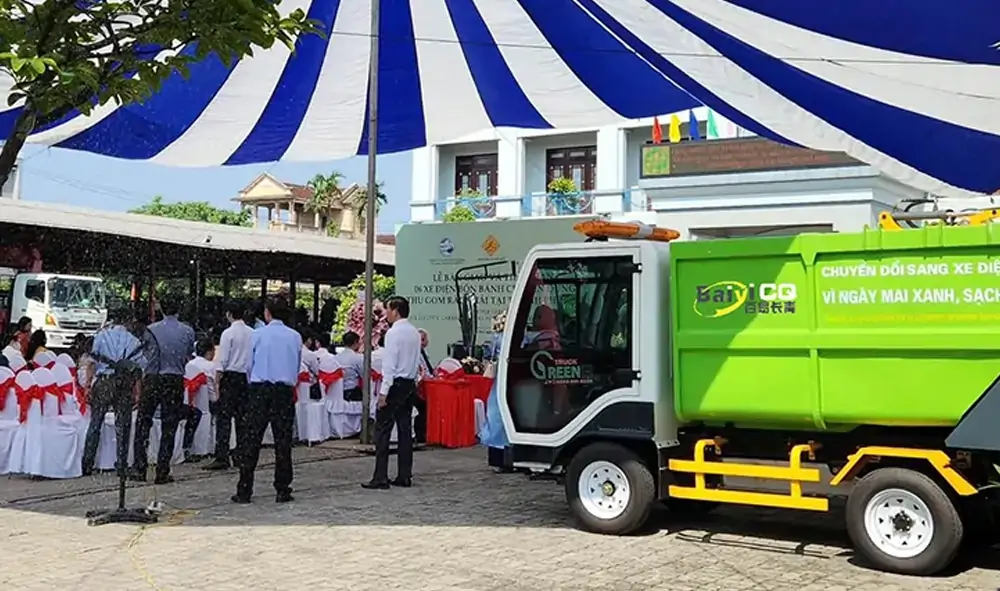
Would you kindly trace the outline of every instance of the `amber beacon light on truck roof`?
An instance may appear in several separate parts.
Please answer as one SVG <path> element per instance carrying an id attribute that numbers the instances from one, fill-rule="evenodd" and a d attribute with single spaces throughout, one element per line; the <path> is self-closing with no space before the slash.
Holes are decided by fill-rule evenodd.
<path id="1" fill-rule="evenodd" d="M 605 241 L 612 238 L 617 239 L 648 240 L 660 242 L 669 242 L 680 238 L 680 233 L 675 230 L 637 222 L 615 222 L 604 220 L 588 220 L 574 225 L 574 231 L 585 235 L 588 239 L 596 241 Z"/>

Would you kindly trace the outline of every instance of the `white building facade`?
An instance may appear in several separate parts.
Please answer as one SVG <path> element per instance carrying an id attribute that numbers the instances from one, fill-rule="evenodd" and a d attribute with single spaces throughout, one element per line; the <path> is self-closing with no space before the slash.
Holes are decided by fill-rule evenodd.
<path id="1" fill-rule="evenodd" d="M 478 218 L 516 218 L 558 215 L 604 214 L 614 219 L 634 219 L 680 230 L 684 240 L 833 231 L 856 231 L 877 225 L 879 213 L 895 209 L 900 203 L 924 199 L 926 195 L 844 155 L 803 150 L 790 156 L 781 150 L 799 150 L 756 138 L 714 113 L 718 139 L 668 144 L 667 169 L 663 174 L 650 174 L 645 157 L 660 148 L 651 146 L 653 119 L 637 120 L 615 127 L 570 131 L 497 129 L 450 144 L 429 146 L 414 152 L 410 222 L 434 222 L 458 203 L 470 207 Z M 550 181 L 560 177 L 571 179 L 581 194 L 568 207 L 546 192 Z M 706 137 L 707 108 L 693 110 L 701 138 Z M 682 140 L 690 139 L 689 112 L 679 113 Z M 669 114 L 659 118 L 664 138 L 668 137 Z M 704 162 L 693 165 L 695 151 Z M 767 145 L 745 147 L 754 142 Z"/>
<path id="2" fill-rule="evenodd" d="M 413 152 L 411 222 L 427 222 L 436 220 L 457 203 L 472 207 L 478 217 L 516 218 L 541 215 L 589 213 L 619 213 L 646 210 L 646 198 L 639 186 L 640 148 L 652 140 L 653 118 L 648 118 L 596 129 L 566 130 L 532 130 L 501 128 L 467 137 L 458 142 L 421 148 Z M 553 207 L 552 200 L 546 197 L 549 183 L 559 177 L 572 179 L 581 196 L 568 208 Z M 692 113 L 699 123 L 700 135 L 704 138 L 708 109 L 701 108 L 676 114 L 681 120 L 681 138 L 689 138 L 689 120 Z M 736 127 L 715 114 L 721 137 L 737 135 Z M 670 116 L 659 117 L 663 135 L 667 138 Z"/>

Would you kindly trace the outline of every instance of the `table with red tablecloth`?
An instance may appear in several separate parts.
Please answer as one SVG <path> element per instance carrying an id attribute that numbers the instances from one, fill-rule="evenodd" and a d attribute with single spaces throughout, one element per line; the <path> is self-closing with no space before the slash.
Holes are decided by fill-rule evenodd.
<path id="1" fill-rule="evenodd" d="M 475 409 L 475 400 L 481 400 L 485 405 L 494 379 L 478 375 L 461 375 L 463 376 L 428 378 L 420 382 L 420 395 L 426 399 L 427 417 L 427 444 L 452 448 L 469 447 L 477 444 Z"/>

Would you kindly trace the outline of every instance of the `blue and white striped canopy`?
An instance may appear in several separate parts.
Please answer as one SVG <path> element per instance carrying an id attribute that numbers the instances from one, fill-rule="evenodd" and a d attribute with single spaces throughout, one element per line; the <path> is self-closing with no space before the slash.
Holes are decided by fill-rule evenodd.
<path id="1" fill-rule="evenodd" d="M 1000 14 L 994 0 L 456 0 L 381 0 L 379 67 L 379 153 L 388 153 L 457 140 L 490 127 L 586 128 L 705 105 L 743 127 L 766 137 L 819 149 L 844 151 L 911 185 L 936 194 L 967 197 L 1000 189 Z M 323 25 L 326 35 L 299 38 L 294 54 L 279 46 L 230 67 L 214 57 L 193 66 L 189 81 L 174 75 L 158 94 L 143 104 L 101 107 L 89 117 L 71 116 L 37 131 L 30 141 L 113 156 L 180 166 L 234 165 L 279 160 L 329 160 L 367 153 L 367 75 L 370 58 L 370 0 L 282 0 L 281 10 L 304 9 Z M 16 112 L 0 112 L 0 133 L 7 134 Z"/>

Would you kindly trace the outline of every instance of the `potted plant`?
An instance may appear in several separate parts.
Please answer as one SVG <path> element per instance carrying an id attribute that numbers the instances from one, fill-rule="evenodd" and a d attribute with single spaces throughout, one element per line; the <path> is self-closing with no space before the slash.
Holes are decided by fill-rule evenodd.
<path id="1" fill-rule="evenodd" d="M 547 187 L 549 206 L 550 211 L 556 215 L 570 215 L 580 213 L 589 208 L 589 197 L 582 196 L 574 180 L 566 177 L 558 177 L 550 181 Z"/>

